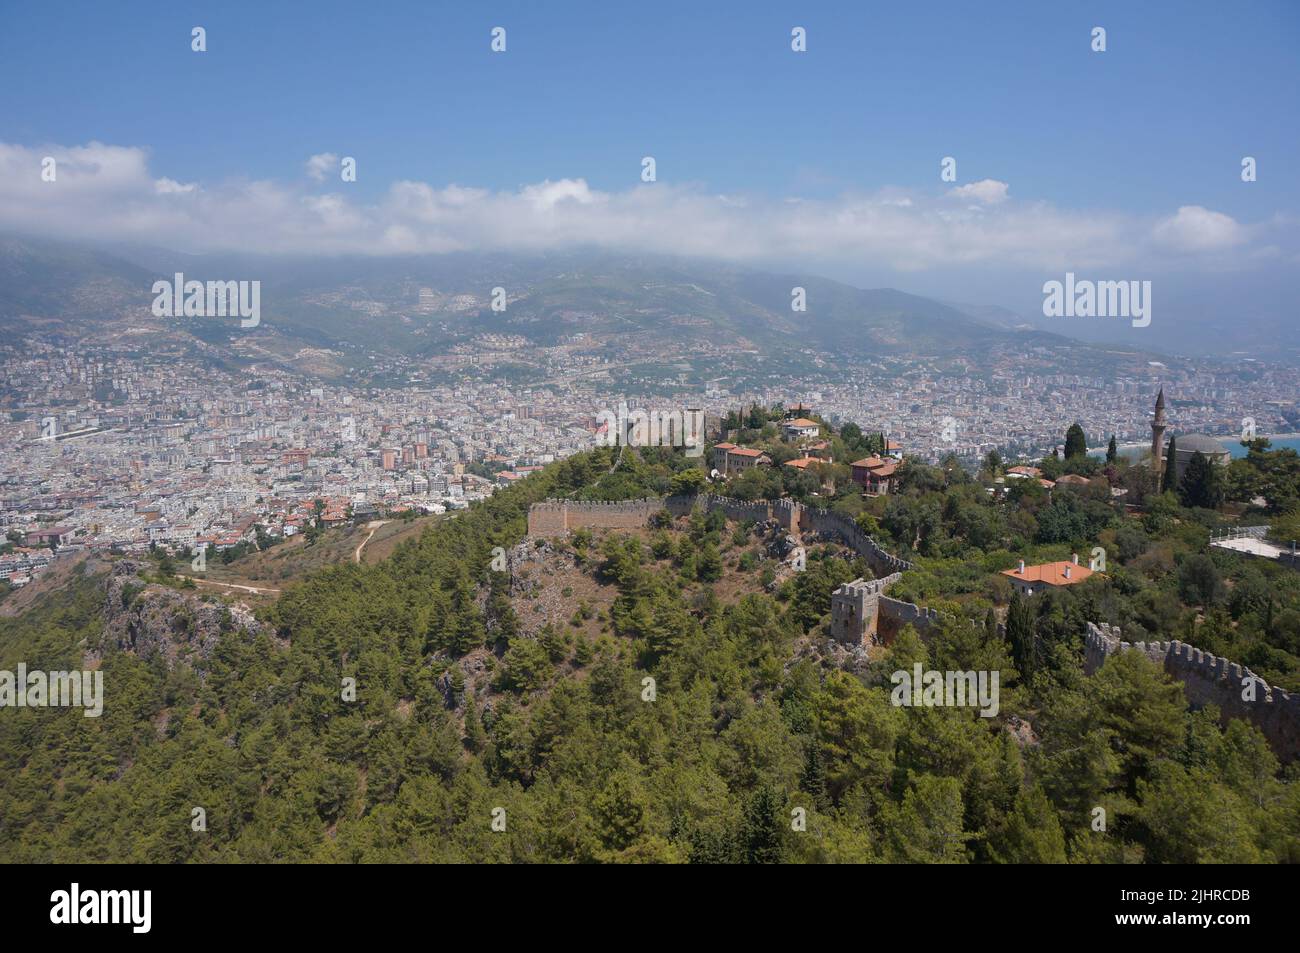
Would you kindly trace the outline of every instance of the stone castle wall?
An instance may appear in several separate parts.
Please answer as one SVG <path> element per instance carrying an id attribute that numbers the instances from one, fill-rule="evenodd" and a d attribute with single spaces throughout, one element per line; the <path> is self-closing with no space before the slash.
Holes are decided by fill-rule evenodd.
<path id="1" fill-rule="evenodd" d="M 1125 650 L 1138 651 L 1182 683 L 1189 703 L 1194 707 L 1214 704 L 1220 707 L 1224 718 L 1235 717 L 1249 721 L 1262 731 L 1275 754 L 1285 763 L 1300 758 L 1300 695 L 1270 686 L 1247 668 L 1177 640 L 1169 642 L 1131 643 L 1122 641 L 1119 628 L 1089 623 L 1085 635 L 1085 671 L 1091 675 L 1099 669 L 1109 655 Z M 1254 701 L 1246 701 L 1241 696 L 1248 680 L 1254 680 Z"/>
<path id="2" fill-rule="evenodd" d="M 697 507 L 709 512 L 715 510 L 722 510 L 729 520 L 740 521 L 750 520 L 760 522 L 773 518 L 773 505 L 766 501 L 747 501 L 709 494 L 671 496 L 665 499 L 663 505 L 676 517 L 687 516 Z"/>
<path id="3" fill-rule="evenodd" d="M 881 640 L 890 644 L 906 625 L 912 625 L 922 637 L 940 620 L 940 613 L 936 610 L 882 595 L 879 601 L 879 619 L 877 629 Z M 899 578 L 896 573 L 893 579 Z"/>
<path id="4" fill-rule="evenodd" d="M 884 550 L 850 518 L 834 511 L 807 507 L 793 500 L 747 501 L 709 494 L 698 494 L 613 502 L 551 500 L 532 504 L 528 517 L 528 535 L 533 536 L 555 536 L 579 528 L 636 528 L 644 525 L 651 515 L 664 507 L 676 517 L 686 516 L 697 507 L 709 511 L 721 509 L 730 520 L 760 522 L 775 518 L 791 534 L 811 532 L 836 538 L 867 560 L 877 577 L 910 570 L 913 564 Z"/>
<path id="5" fill-rule="evenodd" d="M 722 510 L 730 520 L 762 522 L 773 518 L 791 534 L 809 532 L 838 539 L 868 562 L 879 583 L 874 589 L 869 620 L 862 626 L 862 637 L 878 637 L 880 641 L 889 642 L 909 623 L 924 636 L 940 617 L 939 611 L 885 596 L 884 589 L 898 579 L 901 573 L 913 568 L 913 564 L 884 550 L 850 518 L 831 510 L 807 507 L 793 500 L 746 501 L 707 493 L 615 502 L 549 500 L 531 505 L 528 518 L 529 536 L 556 536 L 580 528 L 642 528 L 659 509 L 666 509 L 675 517 L 687 516 L 698 507 L 707 511 Z"/>
<path id="6" fill-rule="evenodd" d="M 884 589 L 900 578 L 900 574 L 894 574 L 881 579 L 866 580 L 861 578 L 841 585 L 832 593 L 830 635 L 837 641 L 847 644 L 860 644 L 866 641 L 876 642 L 880 616 L 880 602 Z"/>
<path id="7" fill-rule="evenodd" d="M 557 536 L 579 528 L 616 528 L 631 529 L 645 526 L 651 515 L 663 508 L 663 500 L 659 498 L 646 498 L 618 502 L 553 500 L 532 504 L 528 516 L 528 535 L 535 537 Z"/>
<path id="8" fill-rule="evenodd" d="M 805 530 L 803 515 L 805 508 L 800 504 L 790 499 L 781 499 L 773 502 L 772 507 L 772 515 L 786 531 L 793 535 L 799 535 Z"/>

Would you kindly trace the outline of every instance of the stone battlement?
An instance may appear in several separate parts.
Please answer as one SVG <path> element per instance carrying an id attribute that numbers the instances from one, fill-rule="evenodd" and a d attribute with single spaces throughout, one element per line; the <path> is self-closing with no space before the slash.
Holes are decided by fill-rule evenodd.
<path id="1" fill-rule="evenodd" d="M 860 644 L 865 641 L 876 641 L 881 597 L 884 589 L 900 578 L 898 573 L 884 578 L 867 580 L 861 578 L 839 585 L 832 594 L 830 635 L 836 640 L 845 644 Z"/>
<path id="2" fill-rule="evenodd" d="M 941 614 L 938 610 L 882 595 L 880 599 L 880 615 L 879 630 L 882 640 L 889 642 L 906 626 L 910 624 L 923 636 L 940 620 Z M 897 575 L 890 579 L 897 579 Z"/>
<path id="3" fill-rule="evenodd" d="M 1085 633 L 1085 672 L 1093 675 L 1111 654 L 1122 651 L 1138 651 L 1183 683 L 1186 696 L 1193 708 L 1215 703 L 1225 717 L 1244 718 L 1261 729 L 1277 756 L 1286 763 L 1300 757 L 1300 693 L 1292 693 L 1270 685 L 1247 667 L 1179 641 L 1130 643 L 1122 640 L 1120 628 L 1105 624 L 1088 623 Z M 1242 697 L 1248 687 L 1253 690 L 1253 701 Z"/>
<path id="4" fill-rule="evenodd" d="M 772 518 L 772 507 L 767 500 L 747 501 L 709 494 L 670 496 L 664 502 L 664 506 L 675 516 L 685 516 L 698 507 L 708 512 L 721 509 L 729 519 L 740 521 L 748 519 L 761 522 Z"/>
<path id="5" fill-rule="evenodd" d="M 616 502 L 551 500 L 532 504 L 528 518 L 528 535 L 533 536 L 556 536 L 578 528 L 635 528 L 641 526 L 659 509 L 665 508 L 676 517 L 687 515 L 697 507 L 707 511 L 722 510 L 729 519 L 763 521 L 775 518 L 785 530 L 794 534 L 812 532 L 837 538 L 867 561 L 878 577 L 913 569 L 912 563 L 887 552 L 849 517 L 826 509 L 811 508 L 790 499 L 747 501 L 704 493 Z"/>
<path id="6" fill-rule="evenodd" d="M 637 500 L 611 501 L 586 501 L 552 500 L 531 504 L 528 515 L 528 535 L 534 537 L 557 536 L 579 528 L 637 528 L 645 525 L 651 516 L 664 506 L 662 498 L 644 498 Z"/>

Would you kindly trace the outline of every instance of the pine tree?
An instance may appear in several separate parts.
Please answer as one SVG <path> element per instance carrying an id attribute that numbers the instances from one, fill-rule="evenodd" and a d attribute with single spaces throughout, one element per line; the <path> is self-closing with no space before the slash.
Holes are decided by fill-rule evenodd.
<path id="1" fill-rule="evenodd" d="M 829 804 L 826 784 L 825 769 L 818 742 L 814 738 L 806 746 L 805 766 L 800 781 L 800 789 L 809 795 L 812 799 L 814 807 L 821 809 Z"/>
<path id="2" fill-rule="evenodd" d="M 1040 786 L 1036 784 L 1031 790 L 1019 792 L 1005 828 L 997 833 L 990 851 L 996 863 L 1047 863 L 1062 864 L 1067 862 L 1064 834 L 1056 812 Z"/>
<path id="3" fill-rule="evenodd" d="M 596 795 L 592 807 L 601 840 L 611 851 L 622 851 L 634 843 L 645 834 L 645 800 L 639 782 L 628 770 L 619 770 L 612 775 L 604 788 Z"/>
<path id="4" fill-rule="evenodd" d="M 696 570 L 697 578 L 703 582 L 714 582 L 720 579 L 723 573 L 723 563 L 717 547 L 711 542 L 705 542 L 700 549 L 696 562 Z"/>
<path id="5" fill-rule="evenodd" d="M 453 593 L 450 623 L 445 635 L 447 641 L 445 647 L 455 655 L 463 655 L 483 645 L 486 633 L 486 629 L 478 606 L 475 599 L 474 587 L 463 574 L 457 580 Z"/>
<path id="6" fill-rule="evenodd" d="M 470 696 L 466 703 L 464 745 L 471 753 L 479 753 L 485 748 L 487 740 L 486 733 L 481 720 L 477 703 L 474 697 Z"/>
<path id="7" fill-rule="evenodd" d="M 777 796 L 771 787 L 765 784 L 752 793 L 745 804 L 742 836 L 746 862 L 754 864 L 780 864 L 782 857 L 782 845 L 783 821 Z"/>

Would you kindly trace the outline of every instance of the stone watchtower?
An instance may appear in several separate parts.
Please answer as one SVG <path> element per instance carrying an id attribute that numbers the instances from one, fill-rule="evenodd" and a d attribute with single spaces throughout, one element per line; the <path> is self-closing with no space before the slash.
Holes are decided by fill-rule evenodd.
<path id="1" fill-rule="evenodd" d="M 831 609 L 831 635 L 836 641 L 846 644 L 862 644 L 867 638 L 875 639 L 880 593 L 886 583 L 881 580 L 871 580 L 857 579 L 841 585 L 832 592 Z"/>
<path id="2" fill-rule="evenodd" d="M 1157 490 L 1161 487 L 1165 464 L 1164 455 L 1164 434 L 1168 426 L 1168 421 L 1163 394 L 1163 388 L 1161 388 L 1156 401 L 1154 415 L 1151 425 L 1152 436 L 1151 455 L 1151 468 Z"/>

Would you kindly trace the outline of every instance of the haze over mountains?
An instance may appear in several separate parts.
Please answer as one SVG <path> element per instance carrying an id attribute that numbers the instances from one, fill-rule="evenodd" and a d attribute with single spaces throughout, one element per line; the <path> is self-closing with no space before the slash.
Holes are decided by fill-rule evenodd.
<path id="1" fill-rule="evenodd" d="M 841 356 L 858 361 L 887 358 L 979 361 L 990 350 L 1030 346 L 1058 353 L 1076 367 L 1099 362 L 1144 362 L 1160 355 L 1123 348 L 1084 346 L 1064 336 L 1028 328 L 1006 309 L 949 304 L 891 289 L 864 290 L 806 274 L 780 274 L 696 260 L 616 255 L 596 251 L 543 255 L 459 254 L 379 258 L 282 258 L 224 255 L 192 255 L 141 247 L 109 251 L 44 240 L 0 238 L 0 331 L 8 336 L 33 331 L 75 338 L 153 331 L 175 339 L 191 338 L 243 352 L 255 341 L 257 356 L 289 356 L 302 349 L 333 351 L 339 366 L 357 365 L 368 353 L 430 358 L 464 346 L 484 349 L 599 345 L 606 360 L 687 362 L 721 354 L 790 371 L 822 367 Z M 154 318 L 152 284 L 180 272 L 189 280 L 260 280 L 263 317 L 259 328 L 245 331 L 226 318 Z M 793 311 L 790 298 L 794 287 L 806 289 L 807 312 Z M 506 310 L 491 309 L 492 288 L 505 289 Z"/>

